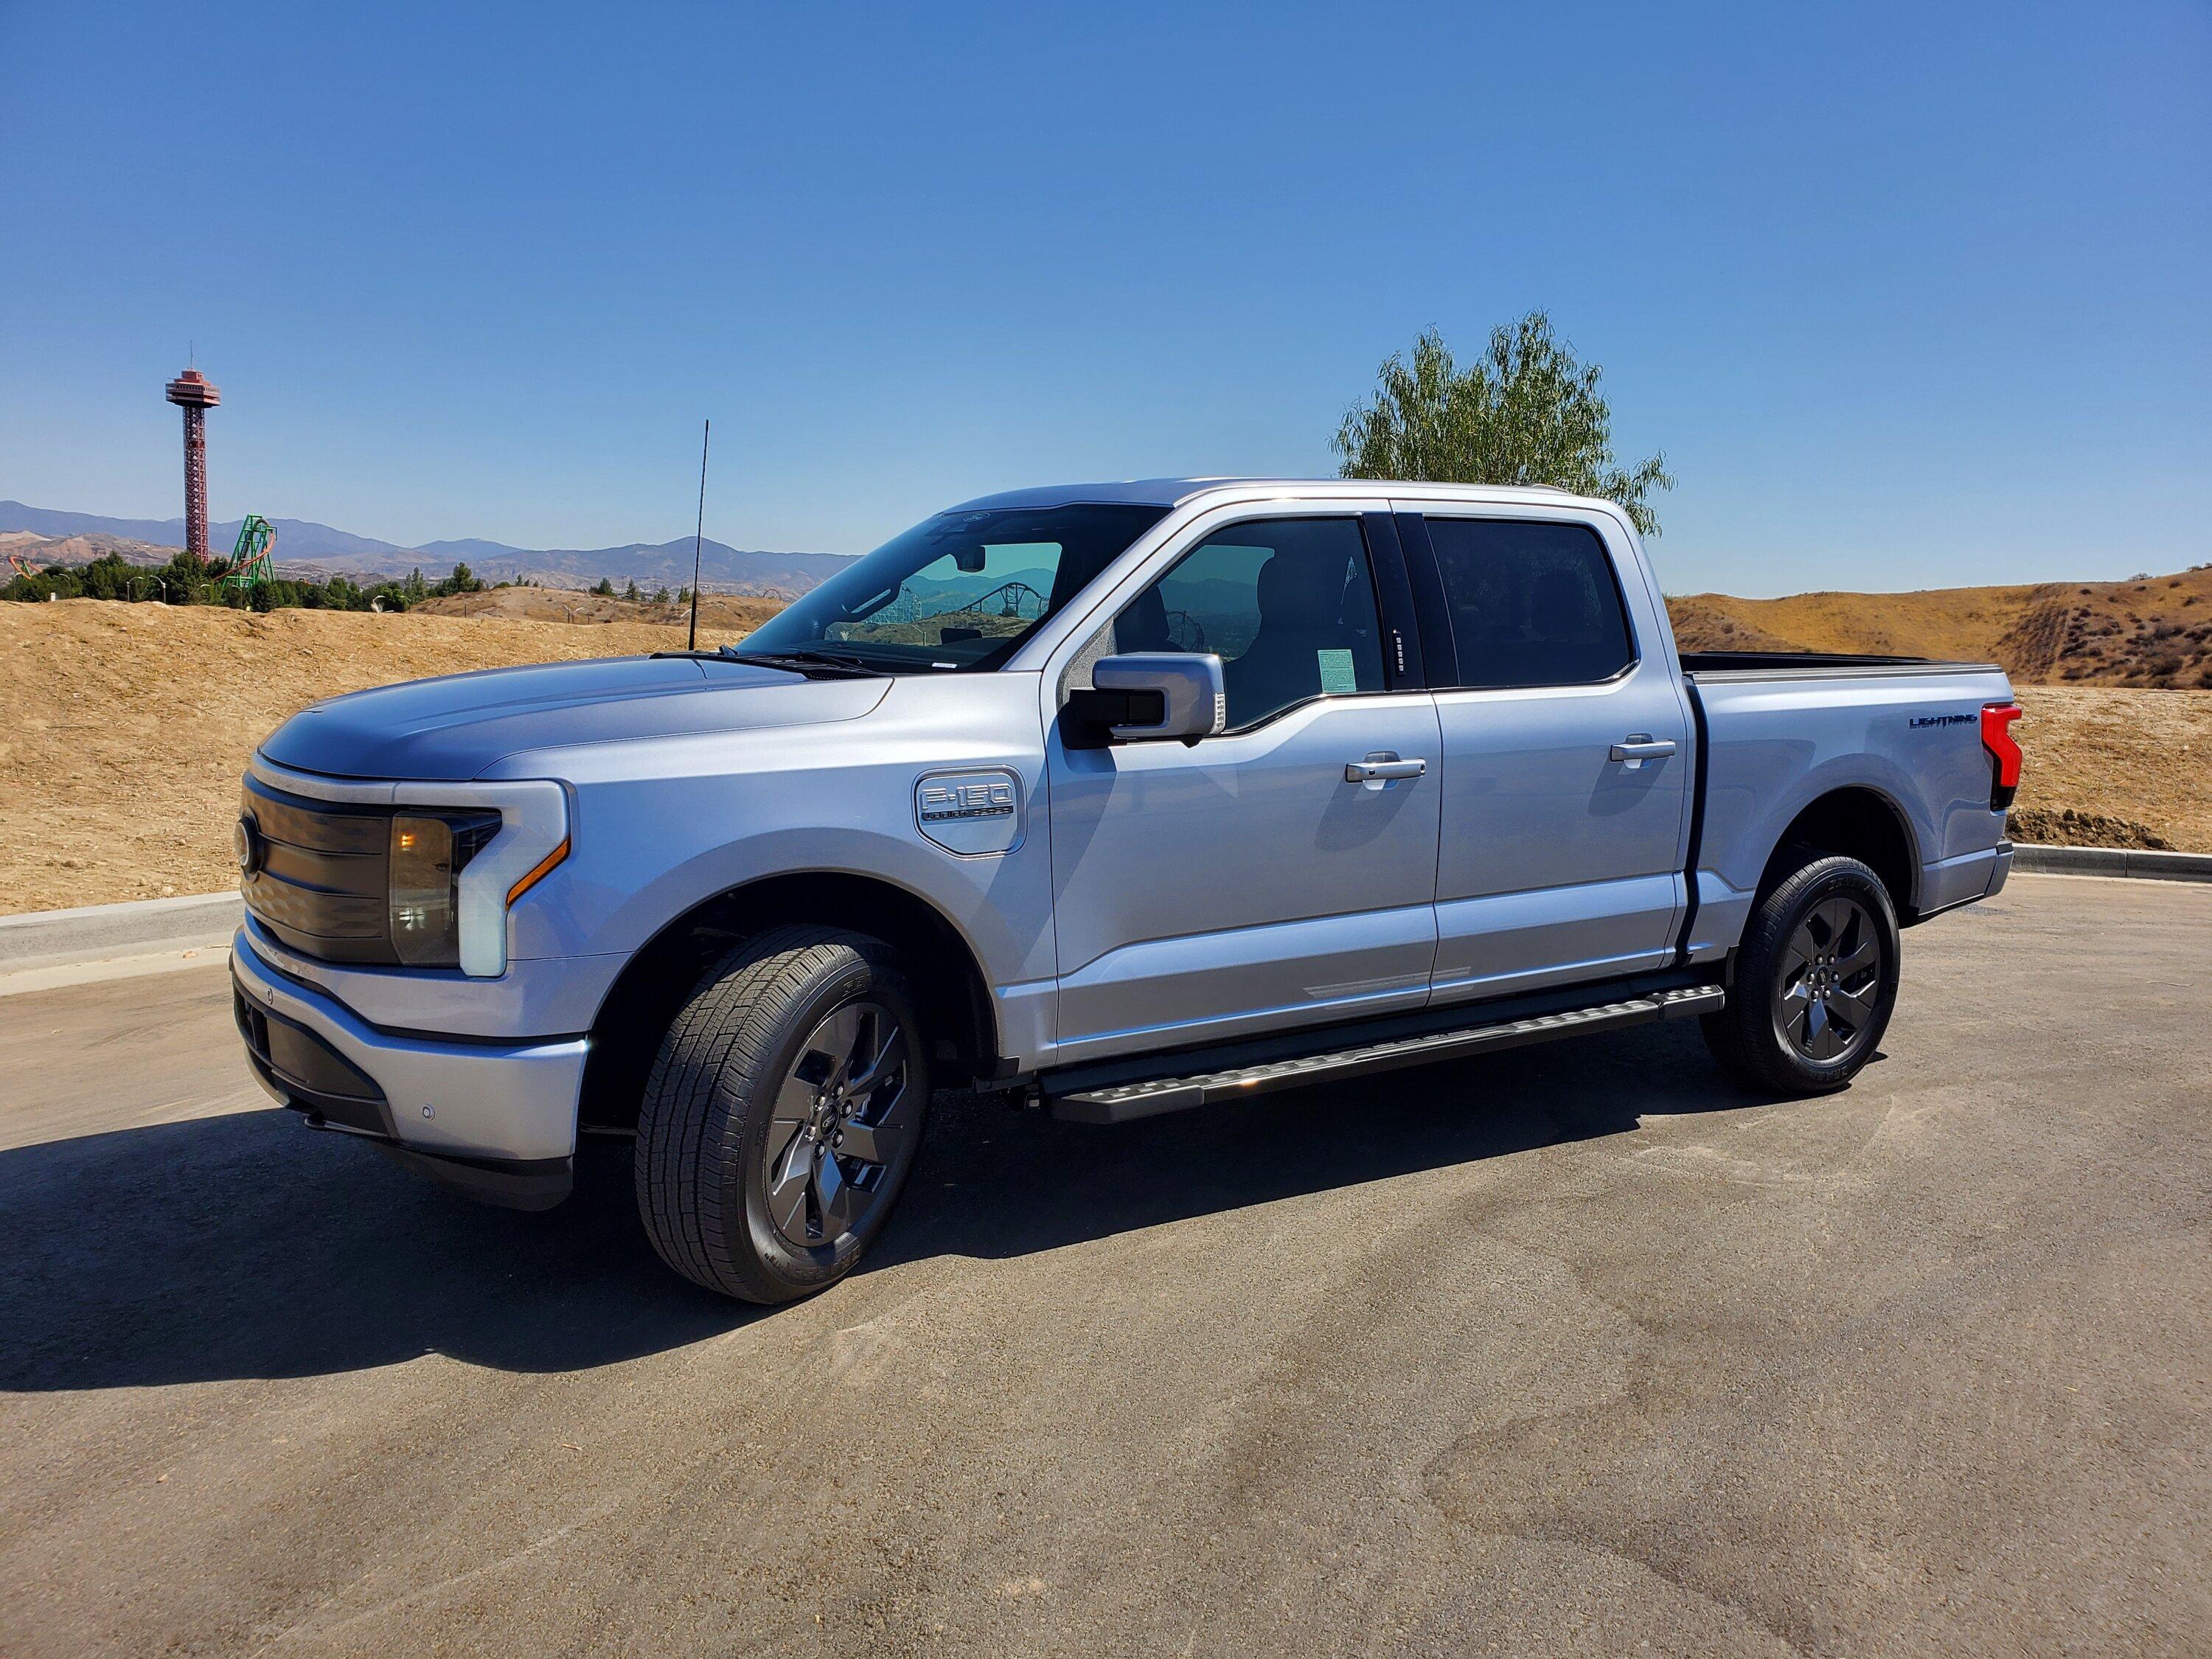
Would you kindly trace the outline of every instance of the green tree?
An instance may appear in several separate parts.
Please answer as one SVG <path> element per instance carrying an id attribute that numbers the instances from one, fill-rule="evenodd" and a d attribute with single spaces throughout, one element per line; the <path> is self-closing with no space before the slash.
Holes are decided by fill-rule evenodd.
<path id="1" fill-rule="evenodd" d="M 81 592 L 84 597 L 111 600 L 130 599 L 131 578 L 142 574 L 117 555 L 110 553 L 100 556 L 79 568 L 77 574 Z"/>
<path id="2" fill-rule="evenodd" d="M 1539 309 L 1492 331 L 1484 356 L 1462 369 L 1437 330 L 1422 333 L 1409 360 L 1395 353 L 1382 365 L 1373 397 L 1346 412 L 1334 441 L 1345 477 L 1559 486 L 1622 505 L 1641 534 L 1656 537 L 1660 526 L 1647 497 L 1674 486 L 1661 453 L 1623 471 L 1611 449 L 1609 406 L 1599 390 L 1601 369 L 1578 362 L 1571 347 L 1555 337 L 1548 314 Z"/>
<path id="3" fill-rule="evenodd" d="M 52 598 L 71 599 L 83 596 L 82 585 L 76 569 L 61 565 L 51 565 L 29 575 L 14 575 L 3 591 L 6 599 L 30 602 L 44 602 Z"/>
<path id="4" fill-rule="evenodd" d="M 623 595 L 625 600 L 635 603 L 640 600 L 641 596 L 636 582 L 632 578 L 628 582 Z"/>
<path id="5" fill-rule="evenodd" d="M 595 595 L 612 597 L 616 592 L 610 579 L 603 575 L 598 583 L 589 591 Z"/>
<path id="6" fill-rule="evenodd" d="M 183 605 L 215 603 L 218 591 L 209 577 L 207 566 L 183 551 L 173 556 L 168 565 L 155 573 L 164 601 Z"/>

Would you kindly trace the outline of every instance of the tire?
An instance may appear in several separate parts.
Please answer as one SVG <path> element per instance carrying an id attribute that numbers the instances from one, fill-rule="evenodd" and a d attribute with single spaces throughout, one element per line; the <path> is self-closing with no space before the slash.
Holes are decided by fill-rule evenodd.
<path id="1" fill-rule="evenodd" d="M 705 1287 L 748 1301 L 773 1304 L 820 1291 L 848 1273 L 884 1226 L 916 1157 L 929 1097 L 928 1051 L 911 991 L 889 946 L 859 933 L 817 926 L 780 927 L 729 951 L 700 981 L 663 1037 L 641 1100 L 634 1167 L 638 1212 L 657 1253 L 675 1270 Z"/>
<path id="2" fill-rule="evenodd" d="M 1746 930 L 1726 1007 L 1701 1021 L 1708 1047 L 1724 1071 L 1747 1088 L 1792 1096 L 1823 1095 L 1845 1087 L 1875 1052 L 1895 1006 L 1900 960 L 1899 926 L 1887 890 L 1871 869 L 1856 859 L 1807 853 L 1807 860 L 1756 904 Z"/>

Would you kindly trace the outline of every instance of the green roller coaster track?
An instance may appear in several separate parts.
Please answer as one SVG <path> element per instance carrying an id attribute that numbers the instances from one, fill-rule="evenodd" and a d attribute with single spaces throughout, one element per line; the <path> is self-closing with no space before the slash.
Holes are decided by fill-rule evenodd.
<path id="1" fill-rule="evenodd" d="M 244 519 L 228 567 L 222 580 L 223 586 L 249 589 L 274 578 L 272 554 L 276 538 L 273 527 L 261 515 L 250 514 Z"/>

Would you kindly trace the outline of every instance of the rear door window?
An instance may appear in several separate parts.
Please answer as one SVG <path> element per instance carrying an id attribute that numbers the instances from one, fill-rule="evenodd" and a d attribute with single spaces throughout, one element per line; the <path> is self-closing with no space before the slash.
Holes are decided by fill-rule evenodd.
<path id="1" fill-rule="evenodd" d="M 1595 684 L 1613 678 L 1635 662 L 1635 652 L 1613 562 L 1600 537 L 1587 526 L 1556 522 L 1429 517 L 1426 525 L 1441 574 L 1458 662 L 1459 688 L 1495 689 Z"/>

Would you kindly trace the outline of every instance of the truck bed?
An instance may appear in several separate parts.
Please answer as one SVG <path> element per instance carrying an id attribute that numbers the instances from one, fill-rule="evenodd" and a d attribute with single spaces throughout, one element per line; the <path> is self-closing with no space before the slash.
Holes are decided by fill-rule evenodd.
<path id="1" fill-rule="evenodd" d="M 1687 959 L 1694 963 L 1723 955 L 1739 936 L 1768 859 L 1808 804 L 1833 791 L 1850 790 L 1901 832 L 1897 884 L 1905 890 L 1898 908 L 1906 922 L 1984 895 L 2000 871 L 2005 817 L 1991 807 L 1991 763 L 1980 738 L 1980 708 L 2013 696 L 2005 672 L 1995 665 L 1844 653 L 1733 652 L 1684 653 L 1680 659 L 1696 725 L 1698 781 Z"/>

